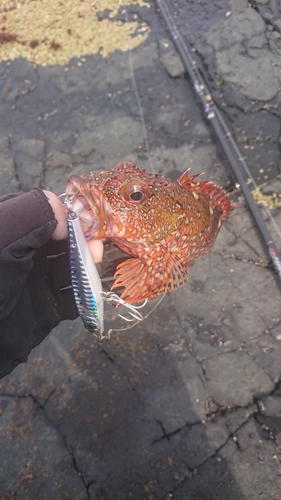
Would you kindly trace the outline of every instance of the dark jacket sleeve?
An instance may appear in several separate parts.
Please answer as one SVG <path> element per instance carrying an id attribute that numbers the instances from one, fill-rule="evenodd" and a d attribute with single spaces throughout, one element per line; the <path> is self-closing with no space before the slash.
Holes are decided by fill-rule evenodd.
<path id="1" fill-rule="evenodd" d="M 39 344 L 52 329 L 63 319 L 76 317 L 77 313 L 70 289 L 64 292 L 60 289 L 70 284 L 67 253 L 67 242 L 54 242 L 50 244 L 49 240 L 57 224 L 51 207 L 44 193 L 39 189 L 34 189 L 28 193 L 7 196 L 0 198 L 0 378 L 14 369 L 18 363 L 25 361 L 32 348 Z M 58 257 L 59 265 L 55 262 Z"/>

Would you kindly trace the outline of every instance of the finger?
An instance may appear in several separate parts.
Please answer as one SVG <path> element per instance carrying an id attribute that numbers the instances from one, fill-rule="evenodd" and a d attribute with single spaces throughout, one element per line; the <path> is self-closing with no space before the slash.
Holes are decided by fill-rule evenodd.
<path id="1" fill-rule="evenodd" d="M 87 242 L 89 247 L 89 249 L 95 263 L 98 263 L 102 261 L 103 253 L 103 245 L 101 240 L 96 240 L 92 239 Z"/>
<path id="2" fill-rule="evenodd" d="M 44 190 L 44 194 L 46 195 L 47 199 L 53 210 L 55 217 L 57 221 L 57 226 L 51 237 L 54 240 L 62 240 L 67 238 L 67 224 L 66 220 L 67 214 L 67 210 L 65 206 L 53 192 L 48 191 Z"/>

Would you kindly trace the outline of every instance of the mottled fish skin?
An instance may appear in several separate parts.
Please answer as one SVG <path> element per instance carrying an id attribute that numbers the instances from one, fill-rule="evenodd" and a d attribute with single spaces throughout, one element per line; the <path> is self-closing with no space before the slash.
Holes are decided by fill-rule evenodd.
<path id="1" fill-rule="evenodd" d="M 206 254 L 212 247 L 222 224 L 228 218 L 235 206 L 234 202 L 228 200 L 222 188 L 209 181 L 198 182 L 194 180 L 199 174 L 189 177 L 187 170 L 176 182 L 161 175 L 150 174 L 130 161 L 119 162 L 114 168 L 105 171 L 73 176 L 68 179 L 66 194 L 73 199 L 74 212 L 81 202 L 88 212 L 89 220 L 87 234 L 96 239 L 110 239 L 122 250 L 133 257 L 118 265 L 115 275 L 116 279 L 112 288 L 125 287 L 121 297 L 129 303 L 139 302 L 145 299 L 149 300 L 164 292 L 183 286 L 188 278 L 188 270 L 196 258 Z"/>

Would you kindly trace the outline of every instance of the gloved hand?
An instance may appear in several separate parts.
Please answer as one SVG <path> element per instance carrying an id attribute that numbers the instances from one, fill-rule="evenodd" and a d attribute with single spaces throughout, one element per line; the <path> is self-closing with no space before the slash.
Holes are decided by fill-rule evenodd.
<path id="1" fill-rule="evenodd" d="M 64 319 L 73 319 L 77 317 L 77 310 L 70 286 L 70 278 L 67 239 L 66 209 L 54 193 L 47 192 L 43 194 L 41 190 L 35 189 L 29 193 L 10 195 L 0 198 L 0 378 L 12 371 L 19 363 L 26 360 L 30 351 L 44 339 L 48 333 Z M 92 254 L 96 261 L 101 260 L 102 254 L 102 242 L 92 241 L 89 245 Z"/>

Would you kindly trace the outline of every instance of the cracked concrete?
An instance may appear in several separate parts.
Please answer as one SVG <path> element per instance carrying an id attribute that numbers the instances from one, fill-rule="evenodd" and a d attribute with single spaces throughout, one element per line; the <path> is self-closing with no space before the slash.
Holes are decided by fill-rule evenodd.
<path id="1" fill-rule="evenodd" d="M 279 145 L 280 129 L 281 98 L 280 87 L 281 80 L 280 65 L 280 28 L 278 21 L 280 14 L 280 5 L 274 0 L 266 2 L 257 0 L 250 2 L 239 0 L 209 2 L 202 0 L 199 7 L 190 2 L 170 2 L 179 26 L 182 27 L 182 35 L 193 47 L 193 56 L 197 60 L 215 100 L 228 123 L 239 145 L 242 155 L 248 161 L 252 175 L 260 184 L 280 174 L 280 149 Z"/>
<path id="2" fill-rule="evenodd" d="M 86 332 L 79 320 L 61 323 L 30 355 L 28 362 L 0 381 L 0 498 L 21 500 L 66 498 L 78 500 L 200 500 L 222 499 L 237 500 L 279 500 L 281 449 L 280 398 L 281 319 L 280 290 L 258 232 L 242 197 L 238 194 L 238 206 L 222 230 L 211 252 L 194 264 L 185 288 L 169 294 L 144 322 L 125 332 L 113 332 L 111 339 L 99 341 Z M 98 54 L 85 56 L 84 61 L 74 58 L 65 66 L 35 66 L 23 58 L 0 63 L 0 93 L 3 99 L 0 126 L 0 194 L 30 189 L 35 185 L 62 193 L 69 175 L 110 167 L 122 159 L 128 158 L 149 170 L 150 166 L 129 69 L 128 53 L 117 50 L 105 58 Z M 203 1 L 169 3 L 184 36 L 191 44 L 222 112 L 229 124 L 257 182 L 266 182 L 280 174 L 280 90 L 276 89 L 280 60 L 276 2 L 256 1 L 249 4 L 245 1 Z M 226 173 L 226 161 L 209 125 L 205 122 L 188 80 L 177 66 L 170 67 L 174 51 L 169 47 L 170 59 L 166 61 L 160 45 L 170 36 L 153 3 L 146 6 L 129 6 L 129 16 L 136 14 L 151 27 L 148 39 L 132 52 L 136 80 L 145 119 L 151 155 L 156 171 L 176 179 L 187 168 L 229 188 L 231 184 Z M 253 86 L 247 83 L 265 63 L 265 53 L 276 65 Z M 281 224 L 280 208 L 271 211 L 276 228 L 269 220 L 269 226 L 280 248 L 276 230 Z M 237 62 L 236 72 L 228 63 L 230 56 Z M 124 22 L 121 9 L 117 19 Z M 272 82 L 266 86 L 272 72 Z M 262 210 L 265 220 L 269 214 Z"/>
<path id="3" fill-rule="evenodd" d="M 77 499 L 81 500 L 88 498 L 85 494 L 85 487 L 82 483 L 81 478 L 75 471 L 74 463 L 62 435 L 54 428 L 50 419 L 45 414 L 44 407 L 38 404 L 35 398 L 29 395 L 24 396 L 2 393 L 1 398 L 1 433 L 2 437 L 1 452 L 6 455 L 5 463 L 2 462 L 0 487 L 2 496 L 16 491 L 17 497 L 40 498 L 56 497 L 58 491 L 64 491 L 65 498 Z M 5 477 L 5 471 L 10 467 L 15 467 L 13 476 Z M 10 453 L 11 447 L 15 448 L 16 456 Z M 37 432 L 41 433 L 40 429 L 44 429 L 44 433 L 38 437 Z M 68 484 L 63 485 L 65 479 Z"/>

